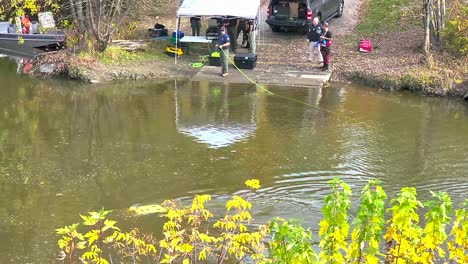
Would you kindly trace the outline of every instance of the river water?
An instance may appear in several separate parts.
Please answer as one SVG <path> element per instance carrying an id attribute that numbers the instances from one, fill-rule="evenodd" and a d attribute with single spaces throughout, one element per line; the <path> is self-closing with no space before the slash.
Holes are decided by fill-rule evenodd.
<path id="1" fill-rule="evenodd" d="M 55 229 L 79 221 L 79 214 L 103 207 L 116 210 L 113 216 L 123 227 L 139 226 L 146 230 L 159 226 L 158 216 L 130 217 L 126 212 L 131 205 L 159 203 L 166 199 L 177 199 L 187 203 L 194 194 L 204 193 L 213 195 L 212 208 L 216 213 L 222 213 L 223 203 L 230 195 L 242 193 L 244 180 L 251 178 L 260 179 L 262 187 L 253 197 L 253 215 L 258 223 L 265 222 L 274 216 L 299 219 L 315 230 L 321 217 L 320 210 L 324 196 L 331 192 L 326 182 L 337 175 L 352 187 L 355 202 L 361 188 L 368 179 L 380 178 L 387 193 L 392 197 L 401 187 L 416 186 L 420 201 L 430 197 L 429 190 L 449 192 L 457 208 L 468 192 L 468 106 L 462 102 L 438 98 L 428 98 L 406 93 L 395 93 L 335 82 L 325 88 L 269 87 L 273 92 L 308 103 L 302 104 L 264 93 L 251 86 L 220 83 L 177 81 L 126 82 L 87 86 L 72 82 L 32 80 L 16 74 L 18 69 L 15 62 L 6 58 L 0 59 L 0 263 L 50 263 L 57 251 Z"/>

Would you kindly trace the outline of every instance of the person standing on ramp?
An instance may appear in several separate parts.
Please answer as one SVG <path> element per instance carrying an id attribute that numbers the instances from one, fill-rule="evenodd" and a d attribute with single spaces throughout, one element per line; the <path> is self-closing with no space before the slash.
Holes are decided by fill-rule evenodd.
<path id="1" fill-rule="evenodd" d="M 220 56 L 222 68 L 221 76 L 225 78 L 228 74 L 228 66 L 229 54 L 230 38 L 228 34 L 226 34 L 226 30 L 225 27 L 221 27 L 219 33 L 218 40 L 218 44 L 216 45 L 220 50 Z"/>
<path id="2" fill-rule="evenodd" d="M 322 69 L 322 71 L 328 71 L 329 69 L 329 61 L 330 49 L 332 38 L 332 33 L 329 31 L 327 22 L 323 22 L 322 25 L 322 29 L 323 31 L 320 37 L 320 49 L 324 62 Z"/>
<path id="3" fill-rule="evenodd" d="M 323 58 L 320 49 L 319 40 L 320 42 L 320 37 L 322 33 L 322 28 L 317 17 L 315 17 L 309 26 L 307 33 L 307 40 L 309 44 L 309 56 L 308 61 L 313 63 L 314 61 L 314 57 L 316 51 L 317 53 L 319 63 L 323 63 Z"/>

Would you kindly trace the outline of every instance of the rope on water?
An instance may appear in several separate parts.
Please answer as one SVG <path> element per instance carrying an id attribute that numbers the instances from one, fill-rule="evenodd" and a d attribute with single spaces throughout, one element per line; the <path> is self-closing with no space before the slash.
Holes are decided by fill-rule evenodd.
<path id="1" fill-rule="evenodd" d="M 314 108 L 318 110 L 326 112 L 342 118 L 345 119 L 353 121 L 358 123 L 363 124 L 363 122 L 351 117 L 341 114 L 337 112 L 333 111 L 305 102 L 292 98 L 274 93 L 269 90 L 257 82 L 253 80 L 248 76 L 239 68 L 237 66 L 232 59 L 227 56 L 229 61 L 230 61 L 239 72 L 244 77 L 258 88 L 263 91 L 271 95 L 272 95 L 288 100 L 301 104 Z M 219 49 L 225 54 L 226 55 L 225 51 L 223 49 Z"/>

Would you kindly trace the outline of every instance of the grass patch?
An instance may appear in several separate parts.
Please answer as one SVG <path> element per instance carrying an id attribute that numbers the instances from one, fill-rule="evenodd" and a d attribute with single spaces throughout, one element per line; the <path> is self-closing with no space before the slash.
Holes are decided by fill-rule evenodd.
<path id="1" fill-rule="evenodd" d="M 83 64 L 88 64 L 96 62 L 108 65 L 114 64 L 123 66 L 147 61 L 156 61 L 173 63 L 174 58 L 166 54 L 165 49 L 168 45 L 170 45 L 168 41 L 160 40 L 162 41 L 149 41 L 144 45 L 142 49 L 134 51 L 128 51 L 120 47 L 110 45 L 103 53 L 95 52 L 87 52 L 83 51 L 79 52 L 75 55 L 75 60 L 77 65 L 81 65 L 81 62 L 87 62 Z M 198 60 L 198 58 L 209 54 L 209 49 L 208 45 L 196 43 L 190 47 L 190 55 L 184 54 L 180 59 L 189 60 Z"/>
<path id="2" fill-rule="evenodd" d="M 105 64 L 122 63 L 132 61 L 136 61 L 138 58 L 137 52 L 135 52 L 127 51 L 121 48 L 112 46 L 109 46 L 105 51 L 101 53 L 97 53 L 97 56 L 98 60 Z"/>
<path id="3" fill-rule="evenodd" d="M 132 51 L 128 51 L 119 47 L 113 46 L 109 46 L 104 52 L 100 53 L 96 53 L 96 57 L 99 62 L 106 64 L 123 64 L 131 62 L 142 61 L 154 60 L 161 61 L 168 61 L 172 59 L 164 53 L 164 49 L 167 44 L 150 42 L 141 50 Z M 86 56 L 85 54 L 81 56 Z"/>
<path id="4" fill-rule="evenodd" d="M 417 4 L 415 0 L 367 0 L 363 3 L 361 20 L 357 26 L 357 31 L 363 35 L 372 36 L 380 32 L 391 32 L 408 25 L 405 23 L 401 23 L 408 17 L 413 17 L 417 15 L 417 8 L 421 9 L 422 7 Z"/>

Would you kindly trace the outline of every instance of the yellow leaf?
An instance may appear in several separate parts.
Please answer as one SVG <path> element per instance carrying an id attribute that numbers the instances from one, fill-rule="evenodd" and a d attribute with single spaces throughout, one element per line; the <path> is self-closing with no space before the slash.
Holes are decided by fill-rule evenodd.
<path id="1" fill-rule="evenodd" d="M 379 260 L 376 256 L 366 255 L 366 259 L 368 264 L 377 264 Z"/>
<path id="2" fill-rule="evenodd" d="M 249 179 L 251 180 L 247 180 L 245 183 L 246 186 L 256 190 L 260 188 L 260 183 L 258 179 Z"/>

